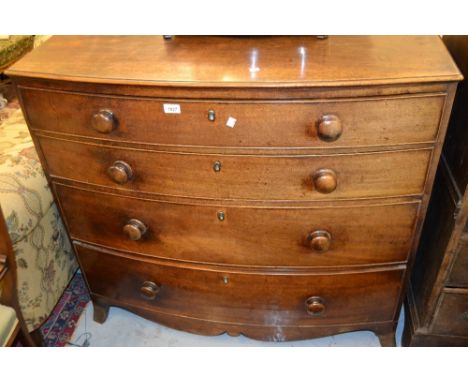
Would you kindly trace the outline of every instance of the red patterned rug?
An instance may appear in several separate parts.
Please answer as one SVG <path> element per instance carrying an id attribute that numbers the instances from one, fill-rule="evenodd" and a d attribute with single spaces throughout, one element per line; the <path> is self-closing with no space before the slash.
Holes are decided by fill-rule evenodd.
<path id="1" fill-rule="evenodd" d="M 49 318 L 40 328 L 40 330 L 44 338 L 45 346 L 52 347 L 59 347 L 67 345 L 73 334 L 79 319 L 90 298 L 85 282 L 81 273 L 77 272 L 66 289 Z"/>

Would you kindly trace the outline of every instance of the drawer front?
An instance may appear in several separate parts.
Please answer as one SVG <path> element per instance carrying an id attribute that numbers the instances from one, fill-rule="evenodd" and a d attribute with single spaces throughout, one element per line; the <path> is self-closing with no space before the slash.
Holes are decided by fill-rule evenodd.
<path id="1" fill-rule="evenodd" d="M 104 296 L 132 306 L 138 306 L 165 312 L 171 314 L 222 322 L 268 325 L 311 325 L 389 321 L 393 318 L 398 299 L 403 272 L 401 269 L 360 273 L 326 274 L 265 274 L 239 273 L 168 266 L 161 262 L 138 260 L 97 251 L 80 245 L 75 245 L 81 265 L 84 271 L 92 293 Z"/>
<path id="2" fill-rule="evenodd" d="M 435 141 L 445 97 L 441 95 L 430 95 L 378 98 L 338 101 L 265 102 L 261 101 L 241 102 L 157 100 L 67 93 L 29 89 L 22 89 L 21 93 L 32 128 L 105 139 L 158 144 L 228 147 L 339 147 L 393 145 Z M 178 105 L 179 112 L 172 106 L 165 107 L 173 112 L 166 114 L 164 105 Z M 228 127 L 230 117 L 236 120 L 234 126 Z"/>
<path id="3" fill-rule="evenodd" d="M 411 195 L 422 193 L 425 181 L 431 150 L 415 150 L 378 153 L 326 156 L 251 156 L 186 154 L 125 149 L 40 137 L 40 144 L 45 154 L 50 175 L 104 186 L 174 196 L 220 199 L 285 200 L 320 200 Z"/>
<path id="4" fill-rule="evenodd" d="M 466 233 L 465 238 L 461 240 L 460 245 L 450 272 L 448 279 L 448 285 L 458 287 L 468 287 L 468 244 L 466 240 Z"/>
<path id="5" fill-rule="evenodd" d="M 406 261 L 412 238 L 412 234 L 419 203 L 374 206 L 364 205 L 328 208 L 270 208 L 188 205 L 144 200 L 82 190 L 55 184 L 56 189 L 72 238 L 122 250 L 178 260 L 220 264 L 274 266 L 340 266 L 398 262 Z M 135 223 L 135 219 L 143 224 Z"/>
<path id="6" fill-rule="evenodd" d="M 439 307 L 433 322 L 432 331 L 436 334 L 443 334 L 455 336 L 468 337 L 468 290 L 457 290 L 457 293 L 443 293 L 441 305 Z"/>

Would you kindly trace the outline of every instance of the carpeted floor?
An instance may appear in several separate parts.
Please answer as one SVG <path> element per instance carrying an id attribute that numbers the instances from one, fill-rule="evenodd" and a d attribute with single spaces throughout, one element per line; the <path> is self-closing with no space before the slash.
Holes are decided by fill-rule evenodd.
<path id="1" fill-rule="evenodd" d="M 13 93 L 14 91 L 11 84 L 10 80 L 0 80 L 0 97 L 8 99 L 9 101 L 6 106 L 0 109 L 0 123 L 8 118 L 15 112 L 20 108 L 19 101 Z"/>
<path id="2" fill-rule="evenodd" d="M 78 321 L 84 309 L 90 300 L 90 297 L 85 282 L 81 273 L 77 272 L 66 289 L 51 315 L 46 322 L 42 325 L 40 329 L 45 341 L 45 346 L 56 347 L 60 347 L 68 344 L 75 330 Z"/>

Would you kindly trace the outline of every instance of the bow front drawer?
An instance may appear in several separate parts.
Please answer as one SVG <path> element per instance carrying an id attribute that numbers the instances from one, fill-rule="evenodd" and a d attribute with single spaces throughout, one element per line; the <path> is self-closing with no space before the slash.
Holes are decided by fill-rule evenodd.
<path id="1" fill-rule="evenodd" d="M 430 142 L 435 140 L 445 98 L 444 94 L 425 94 L 406 96 L 372 97 L 359 99 L 293 101 L 193 101 L 165 100 L 97 95 L 27 89 L 22 89 L 22 98 L 28 112 L 28 117 L 33 129 L 120 141 L 178 146 L 237 147 L 251 148 L 282 147 L 290 148 L 317 147 L 321 148 L 394 145 Z"/>
<path id="2" fill-rule="evenodd" d="M 103 296 L 130 307 L 140 306 L 153 311 L 200 320 L 229 323 L 272 326 L 291 325 L 309 326 L 346 323 L 350 324 L 383 322 L 392 320 L 398 301 L 403 273 L 401 269 L 385 270 L 376 270 L 360 273 L 328 273 L 322 274 L 306 273 L 296 274 L 250 273 L 170 266 L 165 263 L 149 259 L 144 260 L 118 254 L 99 251 L 95 248 L 79 245 L 75 247 L 92 293 L 99 296 Z"/>
<path id="3" fill-rule="evenodd" d="M 426 149 L 359 154 L 291 156 L 209 155 L 150 151 L 81 143 L 63 140 L 41 137 L 39 141 L 45 155 L 49 172 L 52 176 L 109 187 L 165 195 L 213 199 L 290 200 L 324 200 L 411 195 L 419 195 L 423 192 L 431 150 Z"/>
<path id="4" fill-rule="evenodd" d="M 328 267 L 405 262 L 409 252 L 419 202 L 385 205 L 351 204 L 331 207 L 287 208 L 214 205 L 196 205 L 145 200 L 83 190 L 57 184 L 55 188 L 59 197 L 72 238 L 112 248 L 164 258 L 206 263 L 279 267 L 310 266 L 323 266 Z"/>

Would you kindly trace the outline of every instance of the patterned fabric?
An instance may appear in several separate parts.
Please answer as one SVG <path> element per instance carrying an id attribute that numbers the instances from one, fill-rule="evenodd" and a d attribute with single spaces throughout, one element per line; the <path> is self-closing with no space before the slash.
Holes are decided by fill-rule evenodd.
<path id="1" fill-rule="evenodd" d="M 42 324 L 50 314 L 76 270 L 75 258 L 64 228 L 54 204 L 30 234 L 13 245 L 16 258 L 18 271 L 17 284 L 19 302 L 28 328 L 33 330 Z M 15 232 L 15 226 L 8 226 L 10 232 Z"/>
<path id="2" fill-rule="evenodd" d="M 21 309 L 30 331 L 36 329 L 48 317 L 78 267 L 69 241 L 59 216 L 39 160 L 20 109 L 0 125 L 0 201 L 16 257 L 18 273 L 18 292 Z"/>
<path id="3" fill-rule="evenodd" d="M 59 347 L 66 346 L 72 337 L 81 314 L 90 300 L 90 298 L 83 276 L 80 272 L 77 272 L 63 294 L 56 306 L 53 312 L 46 322 L 42 325 L 40 329 L 44 339 L 45 345 L 49 347 Z"/>
<path id="4" fill-rule="evenodd" d="M 21 110 L 16 110 L 0 127 L 0 199 L 12 242 L 17 242 L 29 234 L 53 204 L 53 199 L 27 127 L 22 116 Z M 14 231 L 9 227 L 15 227 Z"/>

